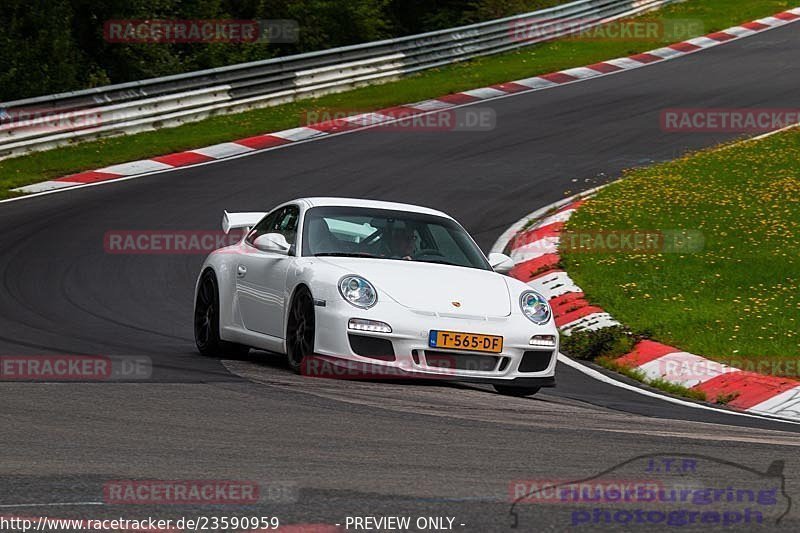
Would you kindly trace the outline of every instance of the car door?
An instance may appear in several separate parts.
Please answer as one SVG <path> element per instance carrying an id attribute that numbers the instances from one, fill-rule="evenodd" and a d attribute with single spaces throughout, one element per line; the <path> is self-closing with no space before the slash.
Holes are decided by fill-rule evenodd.
<path id="1" fill-rule="evenodd" d="M 299 213 L 299 208 L 293 204 L 279 208 L 267 216 L 253 228 L 245 240 L 245 252 L 239 255 L 236 267 L 236 291 L 239 308 L 244 326 L 248 330 L 282 339 L 285 335 L 283 328 L 287 273 L 295 258 L 295 245 Z M 253 245 L 256 238 L 267 233 L 281 233 L 292 247 L 287 253 L 257 250 Z"/>

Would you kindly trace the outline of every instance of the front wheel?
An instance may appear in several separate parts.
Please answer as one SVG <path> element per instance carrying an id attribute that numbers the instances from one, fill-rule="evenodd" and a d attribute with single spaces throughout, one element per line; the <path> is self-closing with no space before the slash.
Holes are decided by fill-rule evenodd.
<path id="1" fill-rule="evenodd" d="M 518 387 L 507 385 L 493 385 L 494 389 L 499 393 L 505 395 L 519 397 L 531 396 L 537 393 L 540 389 L 540 387 Z"/>
<path id="2" fill-rule="evenodd" d="M 203 275 L 199 285 L 195 304 L 194 323 L 194 333 L 196 345 L 201 354 L 207 356 L 224 356 L 237 358 L 245 356 L 249 351 L 249 347 L 221 340 L 219 333 L 219 293 L 215 276 L 212 270 L 208 270 Z"/>
<path id="3" fill-rule="evenodd" d="M 312 356 L 314 352 L 315 328 L 315 321 L 314 304 L 311 294 L 307 288 L 301 287 L 296 293 L 290 308 L 287 327 L 287 361 L 293 372 L 300 373 L 303 359 Z"/>

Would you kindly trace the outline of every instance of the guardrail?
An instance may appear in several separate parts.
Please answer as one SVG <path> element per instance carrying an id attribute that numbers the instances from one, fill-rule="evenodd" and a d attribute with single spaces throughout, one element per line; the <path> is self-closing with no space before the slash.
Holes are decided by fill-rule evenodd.
<path id="1" fill-rule="evenodd" d="M 644 12 L 680 0 L 579 0 L 569 4 L 476 24 L 417 35 L 259 61 L 176 75 L 15 101 L 0 104 L 0 159 L 96 138 L 174 126 L 222 113 L 237 112 L 387 81 L 416 72 L 486 55 L 501 53 L 573 33 L 620 18 Z"/>

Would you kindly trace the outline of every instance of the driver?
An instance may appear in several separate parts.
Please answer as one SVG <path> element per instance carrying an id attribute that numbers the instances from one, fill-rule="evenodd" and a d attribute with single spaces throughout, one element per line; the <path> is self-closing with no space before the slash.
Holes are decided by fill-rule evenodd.
<path id="1" fill-rule="evenodd" d="M 412 260 L 416 245 L 413 230 L 409 228 L 402 228 L 396 227 L 392 229 L 389 241 L 389 252 L 392 257 L 399 258 L 406 260 Z"/>

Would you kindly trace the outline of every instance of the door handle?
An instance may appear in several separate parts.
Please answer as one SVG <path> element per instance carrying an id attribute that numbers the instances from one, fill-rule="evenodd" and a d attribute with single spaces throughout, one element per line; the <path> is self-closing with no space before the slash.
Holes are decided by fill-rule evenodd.
<path id="1" fill-rule="evenodd" d="M 246 276 L 247 270 L 246 266 L 242 265 L 238 265 L 237 270 L 237 277 L 239 278 L 243 278 Z"/>

